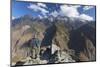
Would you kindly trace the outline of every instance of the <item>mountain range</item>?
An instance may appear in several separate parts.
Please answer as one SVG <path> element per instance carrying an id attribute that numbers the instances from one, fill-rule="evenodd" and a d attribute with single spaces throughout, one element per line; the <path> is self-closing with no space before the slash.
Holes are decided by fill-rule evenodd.
<path id="1" fill-rule="evenodd" d="M 35 34 L 35 32 L 40 32 L 44 34 L 44 38 L 40 37 L 42 40 L 41 47 L 44 49 L 49 47 L 47 46 L 51 46 L 51 49 L 53 44 L 54 44 L 58 47 L 59 47 L 61 51 L 65 51 L 75 62 L 90 61 L 95 61 L 96 59 L 96 21 L 90 21 L 76 18 L 72 17 L 56 16 L 58 17 L 49 16 L 46 18 L 34 17 L 31 15 L 24 15 L 24 16 L 17 18 L 13 20 L 12 19 L 11 25 L 11 29 L 12 37 L 11 35 L 12 41 L 12 62 L 17 62 L 24 58 L 26 58 L 30 52 L 30 46 L 29 44 L 33 34 Z M 48 64 L 50 62 L 50 63 L 54 61 L 49 61 L 48 60 Z M 52 48 L 51 51 L 52 53 Z M 52 56 L 51 54 L 50 56 Z M 69 62 L 68 60 L 67 62 Z"/>

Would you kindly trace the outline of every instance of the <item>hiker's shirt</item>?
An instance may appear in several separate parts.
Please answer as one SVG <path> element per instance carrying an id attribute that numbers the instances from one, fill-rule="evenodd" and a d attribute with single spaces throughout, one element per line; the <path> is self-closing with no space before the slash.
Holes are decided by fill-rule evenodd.
<path id="1" fill-rule="evenodd" d="M 34 37 L 31 41 L 32 50 L 32 54 L 33 58 L 39 57 L 40 49 L 41 41 L 39 39 L 35 38 Z"/>
<path id="2" fill-rule="evenodd" d="M 35 38 L 34 37 L 31 41 L 31 45 L 32 49 L 40 50 L 41 42 L 39 39 Z"/>
<path id="3" fill-rule="evenodd" d="M 35 38 L 34 37 L 31 41 L 31 47 L 35 48 L 36 46 L 37 48 L 41 46 L 41 41 L 39 39 Z"/>

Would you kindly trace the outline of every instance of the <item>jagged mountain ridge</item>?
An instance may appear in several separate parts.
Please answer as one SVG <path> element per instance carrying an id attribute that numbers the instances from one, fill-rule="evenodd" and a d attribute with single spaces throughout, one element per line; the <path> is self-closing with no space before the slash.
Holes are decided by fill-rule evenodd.
<path id="1" fill-rule="evenodd" d="M 55 22 L 60 21 L 60 22 L 64 22 L 67 27 L 68 25 L 70 29 L 73 29 L 71 28 L 76 29 L 81 26 L 85 24 L 93 22 L 94 23 L 96 22 L 94 21 L 89 21 L 76 18 L 72 17 L 67 17 L 63 16 L 65 17 L 61 16 L 57 16 L 57 17 L 50 16 L 46 18 L 42 18 L 42 19 L 38 17 L 34 17 L 31 15 L 24 15 L 24 16 L 17 18 L 13 20 L 12 19 L 12 24 L 10 25 L 15 26 L 18 24 L 19 25 L 23 24 L 21 25 L 28 24 L 30 25 L 35 22 L 37 23 L 40 22 L 46 25 L 46 26 L 50 25 Z M 52 18 L 52 21 L 49 19 Z M 24 21 L 24 22 L 23 23 L 23 21 Z M 34 22 L 33 23 L 33 21 L 34 21 Z"/>

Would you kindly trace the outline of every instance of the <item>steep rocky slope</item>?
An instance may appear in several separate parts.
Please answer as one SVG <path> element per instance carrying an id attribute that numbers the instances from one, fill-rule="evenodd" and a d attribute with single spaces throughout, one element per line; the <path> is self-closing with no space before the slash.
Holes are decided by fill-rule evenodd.
<path id="1" fill-rule="evenodd" d="M 84 22 L 80 20 L 76 19 L 73 21 L 69 18 L 69 20 L 68 21 L 62 20 L 63 18 L 61 20 L 57 18 L 55 18 L 52 22 L 47 18 L 41 19 L 33 17 L 29 15 L 26 15 L 24 16 L 14 20 L 12 20 L 11 31 L 11 36 L 12 42 L 11 40 L 12 48 L 12 65 L 21 65 L 38 64 L 43 64 L 56 63 L 71 62 L 88 61 L 95 61 L 96 59 L 96 33 L 95 22 L 91 22 L 87 21 L 84 20 Z M 38 59 L 33 59 L 30 57 L 31 51 L 31 47 L 30 42 L 32 38 L 35 33 L 36 32 L 40 32 L 39 37 L 42 41 L 41 45 L 41 49 L 40 58 Z M 68 20 L 68 17 L 66 17 L 67 18 Z"/>

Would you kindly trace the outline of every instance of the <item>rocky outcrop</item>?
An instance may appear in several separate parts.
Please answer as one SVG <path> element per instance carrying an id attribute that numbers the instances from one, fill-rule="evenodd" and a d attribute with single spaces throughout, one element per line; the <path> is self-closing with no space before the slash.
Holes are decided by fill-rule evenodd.
<path id="1" fill-rule="evenodd" d="M 85 43 L 86 47 L 82 53 L 81 51 L 79 57 L 81 61 L 95 61 L 96 60 L 96 56 L 95 51 L 96 53 L 95 48 L 93 44 L 90 40 L 86 38 L 86 45 Z"/>

